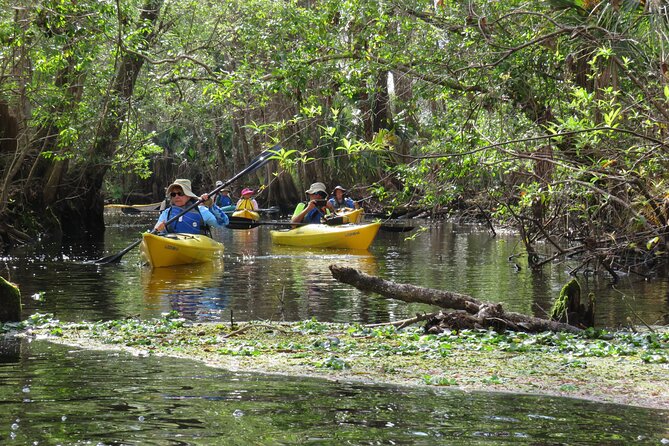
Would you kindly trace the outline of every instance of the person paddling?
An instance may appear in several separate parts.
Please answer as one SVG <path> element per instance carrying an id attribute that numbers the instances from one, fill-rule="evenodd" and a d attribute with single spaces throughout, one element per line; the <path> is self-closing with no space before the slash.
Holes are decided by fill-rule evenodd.
<path id="1" fill-rule="evenodd" d="M 244 188 L 241 193 L 241 197 L 238 201 L 236 205 L 236 210 L 242 210 L 257 211 L 259 210 L 259 206 L 256 200 L 252 197 L 254 193 L 253 189 L 248 188 Z"/>
<path id="2" fill-rule="evenodd" d="M 191 185 L 191 181 L 187 179 L 176 179 L 173 183 L 168 186 L 166 191 L 170 201 L 169 207 L 162 211 L 154 228 L 155 231 L 161 233 L 173 233 L 208 234 L 211 227 L 223 227 L 228 224 L 228 217 L 215 204 L 210 208 L 200 205 L 192 209 L 167 226 L 165 224 L 169 219 L 178 214 L 191 204 L 198 200 L 207 201 L 209 197 L 207 193 L 199 197 L 192 192 Z"/>
<path id="3" fill-rule="evenodd" d="M 345 194 L 348 191 L 338 184 L 334 189 L 332 193 L 332 198 L 329 199 L 329 202 L 335 210 L 340 210 L 345 208 L 354 209 L 358 209 L 358 204 Z"/>
<path id="4" fill-rule="evenodd" d="M 233 205 L 233 201 L 229 194 L 230 194 L 230 188 L 222 188 L 216 198 L 215 204 L 219 207 L 222 208 Z M 216 187 L 217 187 L 223 184 L 222 181 L 216 181 Z"/>
<path id="5" fill-rule="evenodd" d="M 327 192 L 324 184 L 320 182 L 312 183 L 310 187 L 305 193 L 307 194 L 309 200 L 306 206 L 301 202 L 291 220 L 294 223 L 310 223 L 319 224 L 327 213 L 328 208 L 334 213 L 334 209 L 332 206 L 327 200 Z M 304 208 L 300 211 L 297 211 L 302 207 Z"/>

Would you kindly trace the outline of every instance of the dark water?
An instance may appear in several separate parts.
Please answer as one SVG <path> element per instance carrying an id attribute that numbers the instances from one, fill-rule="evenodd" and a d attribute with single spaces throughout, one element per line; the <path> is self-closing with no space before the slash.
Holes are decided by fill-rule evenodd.
<path id="1" fill-rule="evenodd" d="M 400 388 L 234 373 L 174 359 L 138 358 L 116 353 L 83 351 L 36 341 L 31 343 L 6 341 L 0 344 L 0 444 L 139 444 L 517 444 L 669 444 L 668 412 L 556 398 Z M 482 300 L 504 302 L 506 309 L 542 316 L 566 281 L 574 264 L 553 264 L 540 274 L 532 274 L 521 257 L 518 270 L 507 258 L 521 249 L 516 238 L 508 234 L 492 238 L 481 228 L 441 224 L 413 234 L 381 232 L 368 252 L 315 251 L 272 246 L 267 228 L 222 232 L 217 236 L 226 244 L 225 256 L 214 264 L 152 270 L 139 265 L 139 250 L 130 251 L 119 265 L 98 266 L 85 262 L 125 248 L 153 223 L 138 217 L 110 218 L 105 246 L 55 246 L 47 244 L 24 248 L 0 259 L 1 274 L 20 285 L 24 299 L 24 318 L 35 312 L 50 313 L 65 321 L 116 319 L 130 316 L 153 317 L 174 309 L 189 319 L 204 321 L 265 319 L 377 322 L 401 319 L 432 308 L 383 299 L 334 281 L 327 266 L 339 262 L 392 280 L 465 293 Z M 598 325 L 612 327 L 629 323 L 656 323 L 669 311 L 667 279 L 649 282 L 627 275 L 614 289 L 605 277 L 592 276 L 580 281 L 585 291 L 597 294 Z"/>
<path id="2" fill-rule="evenodd" d="M 249 230 L 221 231 L 215 235 L 227 246 L 223 259 L 213 264 L 155 269 L 139 266 L 139 248 L 127 253 L 120 264 L 99 266 L 84 262 L 121 250 L 138 238 L 153 223 L 150 219 L 134 217 L 110 217 L 105 246 L 49 246 L 27 247 L 0 260 L 2 274 L 21 286 L 27 315 L 34 312 L 53 313 L 62 320 L 91 320 L 121 318 L 131 315 L 150 317 L 175 309 L 188 318 L 203 320 L 228 320 L 232 314 L 236 319 L 302 320 L 314 317 L 323 321 L 372 323 L 414 316 L 415 312 L 432 308 L 383 299 L 334 280 L 327 267 L 333 263 L 344 264 L 391 280 L 464 293 L 485 301 L 503 302 L 509 310 L 543 317 L 564 284 L 571 279 L 569 272 L 577 263 L 548 265 L 541 273 L 531 273 L 523 257 L 509 261 L 509 257 L 522 251 L 518 239 L 512 235 L 491 236 L 484 228 L 446 223 L 407 233 L 381 232 L 368 252 L 313 250 L 272 245 L 268 226 Z M 607 274 L 578 277 L 585 294 L 593 291 L 597 300 L 597 324 L 602 327 L 625 325 L 658 324 L 669 312 L 669 281 L 667 277 L 646 281 L 637 276 L 622 274 L 622 280 L 614 288 Z"/>
<path id="3" fill-rule="evenodd" d="M 73 445 L 259 445 L 303 444 L 326 445 L 494 445 L 515 444 L 538 445 L 662 445 L 662 438 L 669 438 L 668 413 L 571 399 L 524 396 L 509 394 L 465 393 L 460 391 L 415 389 L 238 373 L 212 369 L 196 363 L 156 358 L 134 358 L 124 354 L 82 351 L 36 341 L 23 344 L 14 362 L 0 363 L 0 443 L 4 445 Z"/>

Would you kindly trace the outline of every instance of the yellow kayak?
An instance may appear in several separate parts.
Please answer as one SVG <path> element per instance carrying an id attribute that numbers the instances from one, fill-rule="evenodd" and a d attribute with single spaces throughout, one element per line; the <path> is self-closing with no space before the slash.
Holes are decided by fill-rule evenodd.
<path id="1" fill-rule="evenodd" d="M 249 220 L 258 221 L 260 217 L 259 213 L 257 212 L 245 209 L 235 211 L 232 215 L 232 217 L 248 219 Z"/>
<path id="2" fill-rule="evenodd" d="M 362 208 L 359 209 L 343 208 L 339 210 L 333 215 L 336 217 L 342 217 L 342 223 L 351 223 L 355 224 L 361 222 L 364 212 Z"/>
<path id="3" fill-rule="evenodd" d="M 148 233 L 142 234 L 141 253 L 143 258 L 154 268 L 186 264 L 210 262 L 220 255 L 224 249 L 223 244 L 203 235 L 179 233 L 175 234 L 159 235 Z"/>
<path id="4" fill-rule="evenodd" d="M 148 212 L 159 211 L 163 202 L 158 202 L 156 203 L 137 205 L 112 204 L 108 204 L 103 207 L 107 210 L 119 210 L 125 213 L 130 214 L 138 214 L 142 212 Z"/>
<path id="5" fill-rule="evenodd" d="M 338 226 L 330 226 L 322 224 L 311 224 L 298 227 L 294 229 L 282 231 L 270 231 L 271 236 L 273 243 L 281 245 L 320 248 L 333 248 L 363 250 L 368 249 L 375 237 L 381 224 L 377 222 L 363 225 L 357 225 L 349 224 Z"/>

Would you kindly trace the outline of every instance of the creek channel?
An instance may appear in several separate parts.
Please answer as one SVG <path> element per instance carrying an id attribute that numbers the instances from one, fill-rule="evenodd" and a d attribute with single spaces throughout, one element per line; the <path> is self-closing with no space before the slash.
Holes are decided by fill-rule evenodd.
<path id="1" fill-rule="evenodd" d="M 86 351 L 39 341 L 5 339 L 0 342 L 0 444 L 98 444 L 102 445 L 289 444 L 661 444 L 669 438 L 669 415 L 664 411 L 562 398 L 377 385 L 261 375 L 214 369 L 189 361 L 164 358 L 140 358 L 117 352 Z M 12 251 L 0 261 L 4 276 L 20 286 L 24 302 L 23 318 L 35 313 L 50 313 L 62 321 L 122 319 L 128 317 L 152 318 L 173 310 L 190 320 L 204 322 L 270 320 L 378 323 L 402 319 L 434 308 L 382 299 L 333 280 L 327 266 L 339 262 L 391 280 L 464 293 L 485 301 L 502 302 L 507 310 L 543 316 L 565 283 L 574 264 L 552 263 L 540 273 L 530 272 L 523 257 L 514 257 L 523 250 L 516 235 L 501 233 L 494 237 L 482 227 L 449 223 L 427 224 L 409 233 L 380 232 L 369 251 L 361 252 L 310 250 L 273 246 L 267 226 L 248 230 L 222 230 L 215 234 L 225 245 L 224 257 L 213 264 L 155 269 L 141 266 L 138 248 L 128 253 L 118 265 L 98 266 L 88 261 L 122 250 L 153 224 L 153 217 L 109 215 L 104 243 L 39 244 Z M 649 281 L 627 274 L 613 287 L 605 275 L 578 276 L 584 293 L 593 292 L 597 298 L 597 326 L 614 328 L 630 324 L 657 323 L 669 312 L 668 283 L 665 277 Z"/>

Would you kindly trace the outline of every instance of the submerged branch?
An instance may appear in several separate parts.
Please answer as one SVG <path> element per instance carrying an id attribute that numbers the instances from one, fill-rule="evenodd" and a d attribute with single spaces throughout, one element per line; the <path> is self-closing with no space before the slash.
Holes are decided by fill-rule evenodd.
<path id="1" fill-rule="evenodd" d="M 384 297 L 401 300 L 410 303 L 422 303 L 456 311 L 438 314 L 427 323 L 426 329 L 432 331 L 435 326 L 446 325 L 450 328 L 491 328 L 501 331 L 507 329 L 532 333 L 545 331 L 577 333 L 583 332 L 580 328 L 567 324 L 517 313 L 504 311 L 502 304 L 484 303 L 470 296 L 452 292 L 438 290 L 406 284 L 400 284 L 374 276 L 368 275 L 356 269 L 334 264 L 329 266 L 333 277 L 338 281 L 352 285 L 360 290 L 374 292 Z"/>

